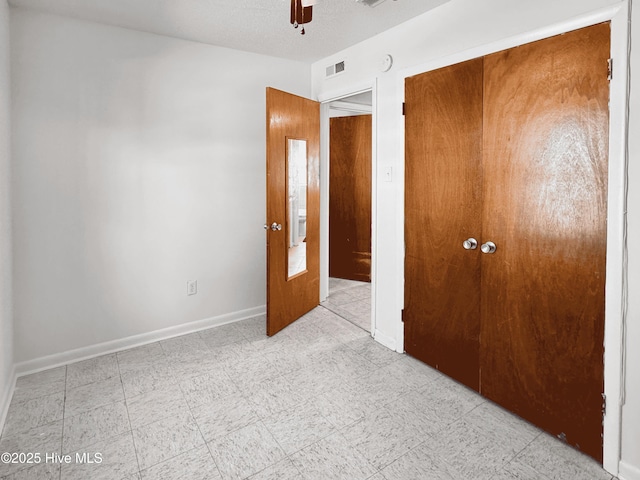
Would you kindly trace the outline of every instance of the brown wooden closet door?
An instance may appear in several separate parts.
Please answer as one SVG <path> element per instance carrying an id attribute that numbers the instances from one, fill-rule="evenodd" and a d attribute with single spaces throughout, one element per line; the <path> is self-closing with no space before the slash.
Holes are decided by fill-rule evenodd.
<path id="1" fill-rule="evenodd" d="M 607 77 L 610 31 L 609 24 L 601 24 L 487 56 L 484 73 L 484 183 L 483 242 L 493 241 L 497 247 L 496 253 L 482 255 L 481 393 L 601 461 L 602 455 L 603 345 L 607 196 L 608 109 L 609 87 Z"/>
<path id="2" fill-rule="evenodd" d="M 478 390 L 480 312 L 479 308 L 480 276 L 480 250 L 465 250 L 462 243 L 469 238 L 481 239 L 482 131 L 482 58 L 467 62 L 408 78 L 405 87 L 406 118 L 405 219 L 405 349 L 407 353 L 429 364 L 474 389 Z"/>
<path id="3" fill-rule="evenodd" d="M 333 277 L 369 282 L 371 270 L 371 193 L 372 125 L 371 115 L 359 115 L 355 116 L 331 118 L 330 123 L 329 238 L 329 275 Z"/>

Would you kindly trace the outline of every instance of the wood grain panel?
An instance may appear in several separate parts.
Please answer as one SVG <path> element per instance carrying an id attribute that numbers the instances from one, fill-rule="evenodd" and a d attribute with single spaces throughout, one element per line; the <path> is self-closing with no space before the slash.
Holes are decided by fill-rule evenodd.
<path id="1" fill-rule="evenodd" d="M 288 202 L 286 152 L 287 138 L 307 140 L 308 170 L 306 238 L 307 270 L 303 273 L 289 279 L 287 265 L 288 251 L 287 228 L 277 231 L 267 230 L 267 335 L 273 335 L 284 328 L 319 304 L 319 134 L 320 116 L 319 103 L 271 88 L 267 88 L 267 221 L 269 225 L 274 222 L 285 225 Z"/>
<path id="2" fill-rule="evenodd" d="M 462 244 L 469 237 L 481 239 L 482 132 L 482 58 L 408 78 L 405 87 L 406 118 L 405 217 L 405 349 L 407 353 L 431 365 L 472 388 L 479 389 L 480 277 L 480 250 L 464 250 Z"/>
<path id="3" fill-rule="evenodd" d="M 329 274 L 333 277 L 370 282 L 371 266 L 371 194 L 372 128 L 371 114 L 357 116 L 330 118 L 329 219 Z"/>
<path id="4" fill-rule="evenodd" d="M 483 241 L 491 240 L 498 246 L 495 255 L 482 255 L 481 393 L 601 461 L 602 457 L 602 435 L 603 349 L 607 192 L 608 113 L 609 85 L 607 80 L 610 28 L 606 23 L 490 55 L 485 59 Z"/>

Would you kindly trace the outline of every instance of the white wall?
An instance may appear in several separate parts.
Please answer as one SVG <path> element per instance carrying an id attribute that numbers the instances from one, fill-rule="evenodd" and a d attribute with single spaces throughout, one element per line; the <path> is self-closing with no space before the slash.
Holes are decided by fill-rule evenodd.
<path id="1" fill-rule="evenodd" d="M 620 476 L 626 480 L 640 480 L 640 368 L 640 296 L 640 250 L 636 247 L 640 241 L 640 138 L 638 134 L 640 130 L 640 2 L 635 2 L 632 11 L 632 30 L 631 77 L 629 166 L 628 223 L 628 272 L 629 302 L 627 320 L 626 361 L 626 402 L 622 412 L 622 460 Z"/>
<path id="2" fill-rule="evenodd" d="M 12 381 L 13 351 L 11 279 L 11 228 L 10 205 L 10 120 L 9 116 L 10 108 L 9 43 L 9 8 L 5 0 L 0 0 L 0 424 L 2 424 L 3 410 L 7 403 Z"/>
<path id="3" fill-rule="evenodd" d="M 569 22 L 576 18 L 593 14 L 595 19 L 601 10 L 623 4 L 617 0 L 535 0 L 514 2 L 510 0 L 453 0 L 436 9 L 362 43 L 314 63 L 312 67 L 313 94 L 321 100 L 330 99 L 375 83 L 377 88 L 377 169 L 379 173 L 391 165 L 394 173 L 392 182 L 379 182 L 374 186 L 377 196 L 377 214 L 374 222 L 378 225 L 375 242 L 374 260 L 377 265 L 375 338 L 401 352 L 403 347 L 403 327 L 400 319 L 403 302 L 403 150 L 403 119 L 401 112 L 403 78 L 411 71 L 420 72 L 455 56 L 470 58 L 488 53 L 490 49 L 512 37 L 537 39 L 542 31 L 553 30 L 553 25 Z M 624 480 L 640 480 L 640 375 L 637 368 L 629 367 L 627 382 L 627 403 L 624 409 L 624 426 L 622 434 L 622 459 L 629 472 Z M 636 134 L 632 148 L 629 172 L 631 196 L 629 204 L 629 245 L 640 244 L 640 201 L 636 186 L 640 183 L 640 144 Z M 630 298 L 629 312 L 628 365 L 640 365 L 640 298 L 636 295 Z M 630 253 L 630 292 L 640 291 L 640 261 L 638 252 L 632 247 Z M 637 10 L 634 14 L 634 59 L 637 71 L 640 64 L 640 21 Z M 324 80 L 325 67 L 343 60 L 346 64 L 346 73 Z M 636 114 L 631 127 L 632 134 L 640 129 L 639 84 L 636 80 L 634 104 Z M 387 74 L 379 71 L 380 62 L 386 53 L 394 57 L 394 67 Z M 607 468 L 617 471 L 617 454 L 606 453 Z M 616 451 L 617 438 L 611 441 Z M 611 383 L 615 390 L 616 378 Z"/>
<path id="4" fill-rule="evenodd" d="M 13 108 L 13 170 L 15 362 L 27 362 L 45 356 L 244 310 L 265 306 L 265 243 L 263 225 L 265 217 L 265 86 L 271 86 L 308 96 L 310 92 L 310 68 L 304 64 L 12 8 L 11 20 Z M 198 280 L 198 294 L 186 297 L 186 281 Z"/>

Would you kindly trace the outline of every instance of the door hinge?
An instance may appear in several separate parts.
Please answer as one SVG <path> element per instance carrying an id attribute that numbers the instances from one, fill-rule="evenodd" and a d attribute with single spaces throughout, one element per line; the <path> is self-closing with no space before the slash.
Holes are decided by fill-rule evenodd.
<path id="1" fill-rule="evenodd" d="M 403 308 L 401 311 L 401 320 L 403 324 L 405 321 L 405 311 Z"/>
<path id="2" fill-rule="evenodd" d="M 402 115 L 405 116 L 406 114 L 406 104 L 404 101 L 402 104 Z"/>
<path id="3" fill-rule="evenodd" d="M 614 59 L 610 58 L 607 60 L 608 66 L 608 77 L 607 77 L 609 81 L 612 80 L 613 64 L 613 60 Z"/>
<path id="4" fill-rule="evenodd" d="M 603 401 L 602 408 L 603 418 L 606 414 L 606 403 L 607 397 L 606 399 L 606 394 L 602 393 L 602 399 Z"/>

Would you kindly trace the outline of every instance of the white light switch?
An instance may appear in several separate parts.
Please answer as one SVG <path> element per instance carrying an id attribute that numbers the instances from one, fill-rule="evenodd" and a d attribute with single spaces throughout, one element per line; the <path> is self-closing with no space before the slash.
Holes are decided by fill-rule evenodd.
<path id="1" fill-rule="evenodd" d="M 388 167 L 384 167 L 383 173 L 383 177 L 385 182 L 392 182 L 392 167 L 390 166 L 386 166 Z"/>

